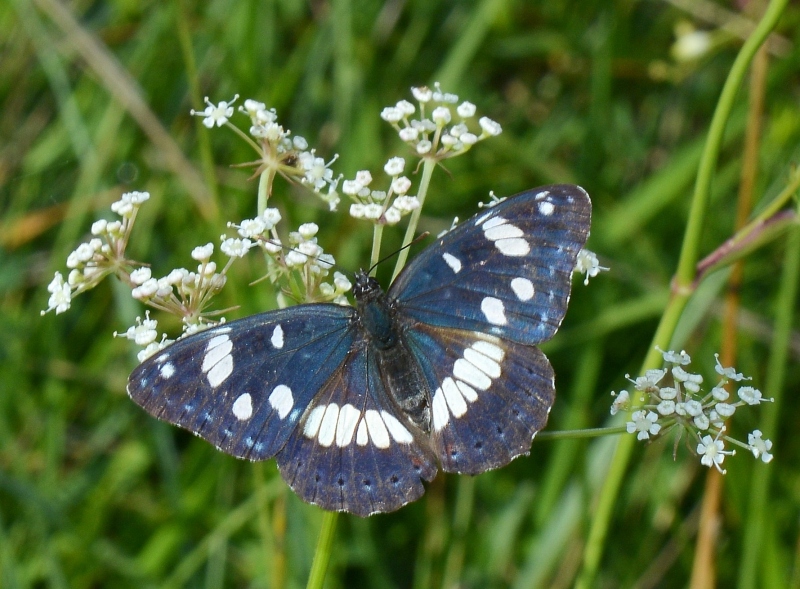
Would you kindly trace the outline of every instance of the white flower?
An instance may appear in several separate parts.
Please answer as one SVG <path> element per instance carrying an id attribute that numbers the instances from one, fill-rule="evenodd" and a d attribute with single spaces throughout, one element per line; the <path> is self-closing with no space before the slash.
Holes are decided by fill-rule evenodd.
<path id="1" fill-rule="evenodd" d="M 677 390 L 673 387 L 663 387 L 659 389 L 658 395 L 661 399 L 670 400 L 674 400 L 677 396 Z"/>
<path id="2" fill-rule="evenodd" d="M 386 224 L 390 225 L 394 225 L 398 223 L 402 218 L 402 213 L 393 205 L 385 211 L 383 216 Z"/>
<path id="3" fill-rule="evenodd" d="M 727 472 L 720 467 L 726 455 L 734 455 L 736 451 L 725 451 L 723 441 L 718 439 L 712 439 L 711 435 L 707 435 L 702 438 L 702 442 L 697 445 L 697 452 L 701 456 L 701 464 L 710 468 L 713 466 L 723 475 Z"/>
<path id="4" fill-rule="evenodd" d="M 390 123 L 397 123 L 403 119 L 403 114 L 400 110 L 395 107 L 385 107 L 380 114 L 381 118 L 386 121 Z"/>
<path id="5" fill-rule="evenodd" d="M 444 126 L 448 124 L 451 120 L 451 113 L 449 108 L 440 106 L 440 107 L 435 108 L 431 114 L 431 117 L 435 123 L 439 126 Z"/>
<path id="6" fill-rule="evenodd" d="M 268 208 L 261 214 L 266 224 L 265 230 L 270 230 L 274 228 L 281 219 L 281 215 L 277 208 Z"/>
<path id="7" fill-rule="evenodd" d="M 304 223 L 298 228 L 298 232 L 303 239 L 308 240 L 314 237 L 317 233 L 319 229 L 318 225 L 315 223 Z"/>
<path id="8" fill-rule="evenodd" d="M 91 233 L 94 235 L 100 235 L 105 234 L 108 223 L 105 219 L 101 219 L 94 222 L 91 227 Z"/>
<path id="9" fill-rule="evenodd" d="M 673 351 L 662 351 L 657 347 L 656 349 L 660 351 L 665 362 L 680 365 L 686 365 L 690 363 L 691 359 L 689 355 L 684 351 L 677 353 Z"/>
<path id="10" fill-rule="evenodd" d="M 262 217 L 255 217 L 257 218 L 243 220 L 238 227 L 238 232 L 241 237 L 248 238 L 256 237 L 262 234 L 267 228 L 265 219 Z"/>
<path id="11" fill-rule="evenodd" d="M 140 300 L 145 300 L 151 298 L 157 293 L 159 288 L 158 281 L 154 278 L 150 278 L 140 285 L 132 289 L 131 293 L 133 298 Z"/>
<path id="12" fill-rule="evenodd" d="M 762 397 L 762 394 L 759 390 L 749 386 L 745 386 L 738 389 L 738 396 L 746 403 L 750 405 L 757 405 L 764 401 L 768 400 Z"/>
<path id="13" fill-rule="evenodd" d="M 253 245 L 250 239 L 240 239 L 228 238 L 221 242 L 220 250 L 226 255 L 232 258 L 243 258 Z"/>
<path id="14" fill-rule="evenodd" d="M 355 181 L 365 187 L 369 185 L 372 181 L 371 173 L 367 170 L 357 171 Z"/>
<path id="15" fill-rule="evenodd" d="M 308 257 L 302 253 L 296 250 L 291 250 L 285 255 L 285 260 L 286 264 L 290 267 L 295 266 L 300 266 L 306 263 Z"/>
<path id="16" fill-rule="evenodd" d="M 634 411 L 632 417 L 632 421 L 626 423 L 627 432 L 630 433 L 638 432 L 637 439 L 642 440 L 648 439 L 652 435 L 654 436 L 658 434 L 662 426 L 657 423 L 658 415 L 654 412 L 650 411 L 646 413 L 644 410 Z"/>
<path id="17" fill-rule="evenodd" d="M 120 335 L 115 332 L 115 336 L 124 337 L 135 342 L 138 346 L 147 346 L 155 341 L 158 335 L 157 330 L 157 321 L 149 318 L 149 312 L 147 312 L 143 321 L 140 316 L 136 318 L 136 325 L 129 327 L 125 333 Z"/>
<path id="18" fill-rule="evenodd" d="M 719 354 L 715 354 L 716 365 L 715 370 L 719 374 L 724 378 L 735 381 L 750 380 L 750 378 L 746 377 L 741 373 L 736 373 L 735 368 L 731 367 L 723 367 L 719 360 Z"/>
<path id="19" fill-rule="evenodd" d="M 736 408 L 734 405 L 723 402 L 719 402 L 713 407 L 719 416 L 726 419 L 732 416 L 735 412 Z"/>
<path id="20" fill-rule="evenodd" d="M 415 196 L 399 196 L 394 200 L 393 206 L 397 208 L 401 213 L 408 213 L 420 207 L 419 199 Z"/>
<path id="21" fill-rule="evenodd" d="M 198 246 L 194 248 L 191 254 L 192 258 L 196 260 L 201 262 L 208 261 L 213 253 L 214 247 L 213 243 L 209 243 L 203 246 Z"/>
<path id="22" fill-rule="evenodd" d="M 633 382 L 636 389 L 643 392 L 650 391 L 657 389 L 657 385 L 665 375 L 667 371 L 664 369 L 651 369 L 646 371 L 645 375 L 636 378 Z"/>
<path id="23" fill-rule="evenodd" d="M 391 157 L 387 162 L 384 167 L 385 173 L 389 176 L 399 176 L 403 171 L 405 164 L 404 158 L 400 157 Z"/>
<path id="24" fill-rule="evenodd" d="M 478 141 L 478 137 L 474 134 L 470 132 L 466 132 L 459 136 L 459 140 L 465 145 L 473 145 Z"/>
<path id="25" fill-rule="evenodd" d="M 610 413 L 612 416 L 617 414 L 621 410 L 627 407 L 628 403 L 630 399 L 629 394 L 626 390 L 623 390 L 618 393 L 611 392 L 612 396 L 615 397 L 610 410 Z"/>
<path id="26" fill-rule="evenodd" d="M 684 404 L 685 413 L 693 417 L 698 416 L 702 414 L 702 404 L 696 400 L 692 399 L 689 399 Z"/>
<path id="27" fill-rule="evenodd" d="M 228 122 L 234 111 L 232 105 L 238 98 L 238 94 L 229 102 L 221 101 L 215 106 L 206 96 L 204 100 L 208 106 L 201 112 L 190 110 L 192 115 L 204 117 L 203 121 L 203 125 L 210 129 L 215 126 L 219 127 Z"/>
<path id="28" fill-rule="evenodd" d="M 337 293 L 349 292 L 352 287 L 352 285 L 348 278 L 342 273 L 338 271 L 334 273 L 334 279 L 333 283 Z"/>
<path id="29" fill-rule="evenodd" d="M 406 116 L 413 114 L 416 110 L 415 106 L 411 103 L 405 100 L 401 100 L 396 103 L 395 108 L 399 111 Z"/>
<path id="30" fill-rule="evenodd" d="M 383 210 L 382 206 L 376 203 L 372 203 L 364 205 L 364 214 L 365 218 L 369 219 L 376 220 L 380 218 Z"/>
<path id="31" fill-rule="evenodd" d="M 394 179 L 391 185 L 392 189 L 395 193 L 403 195 L 407 193 L 411 186 L 411 182 L 406 176 L 402 176 Z"/>
<path id="32" fill-rule="evenodd" d="M 304 151 L 308 149 L 309 145 L 307 141 L 304 137 L 300 136 L 295 136 L 292 140 L 292 144 L 295 149 L 299 151 Z"/>
<path id="33" fill-rule="evenodd" d="M 246 99 L 243 104 L 239 110 L 254 119 L 264 116 L 261 114 L 266 112 L 266 106 L 264 103 L 251 99 Z"/>
<path id="34" fill-rule="evenodd" d="M 417 101 L 423 104 L 429 102 L 432 98 L 433 94 L 431 90 L 427 87 L 423 86 L 424 87 L 412 87 L 411 90 L 412 94 Z"/>
<path id="35" fill-rule="evenodd" d="M 57 315 L 68 310 L 71 304 L 71 289 L 69 284 L 64 282 L 64 278 L 60 272 L 56 272 L 53 279 L 49 284 L 47 289 L 51 294 L 48 301 L 48 308 L 41 312 L 41 316 L 54 309 Z"/>
<path id="36" fill-rule="evenodd" d="M 131 280 L 134 284 L 141 285 L 146 281 L 151 278 L 152 273 L 150 268 L 146 267 L 141 267 L 131 272 L 130 276 Z"/>
<path id="37" fill-rule="evenodd" d="M 761 458 L 764 463 L 768 463 L 772 460 L 773 456 L 769 451 L 771 450 L 773 445 L 771 441 L 767 439 L 762 439 L 762 432 L 759 430 L 754 430 L 752 433 L 748 434 L 748 443 L 753 454 L 756 459 Z"/>
<path id="38" fill-rule="evenodd" d="M 432 147 L 432 143 L 427 139 L 423 139 L 416 145 L 416 150 L 419 155 L 424 155 L 430 152 Z"/>
<path id="39" fill-rule="evenodd" d="M 608 270 L 608 268 L 599 265 L 599 261 L 595 253 L 586 249 L 582 249 L 578 254 L 574 271 L 580 274 L 585 274 L 584 284 L 588 286 L 589 279 L 597 276 L 602 270 Z M 464 141 L 463 136 L 461 141 Z"/>
<path id="40" fill-rule="evenodd" d="M 502 128 L 498 123 L 487 117 L 482 117 L 479 119 L 479 123 L 485 135 L 496 136 L 502 133 Z"/>
<path id="41" fill-rule="evenodd" d="M 342 184 L 342 192 L 350 196 L 355 196 L 365 187 L 358 182 L 354 180 L 344 180 Z"/>
<path id="42" fill-rule="evenodd" d="M 714 399 L 719 402 L 726 401 L 730 396 L 727 390 L 721 386 L 717 386 L 711 389 L 711 393 Z"/>
<path id="43" fill-rule="evenodd" d="M 657 405 L 656 410 L 663 416 L 667 416 L 672 415 L 675 411 L 676 405 L 674 401 L 670 400 L 663 400 Z"/>
<path id="44" fill-rule="evenodd" d="M 702 414 L 695 416 L 693 421 L 695 426 L 700 430 L 707 430 L 710 424 L 709 418 L 704 414 L 700 413 Z"/>
<path id="45" fill-rule="evenodd" d="M 408 142 L 413 142 L 418 138 L 419 134 L 419 130 L 415 128 L 411 127 L 407 127 L 400 130 L 398 134 L 401 140 Z"/>
<path id="46" fill-rule="evenodd" d="M 469 118 L 475 115 L 476 110 L 476 106 L 468 101 L 463 101 L 457 108 L 457 114 L 462 118 Z"/>
<path id="47" fill-rule="evenodd" d="M 358 203 L 354 203 L 356 204 L 351 204 L 349 212 L 350 216 L 357 219 L 361 219 L 365 217 L 365 205 Z"/>

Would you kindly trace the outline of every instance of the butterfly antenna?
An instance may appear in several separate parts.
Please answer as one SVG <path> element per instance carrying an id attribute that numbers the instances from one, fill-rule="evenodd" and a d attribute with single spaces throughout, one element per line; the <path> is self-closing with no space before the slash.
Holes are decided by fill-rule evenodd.
<path id="1" fill-rule="evenodd" d="M 402 251 L 411 247 L 429 236 L 429 232 L 426 231 L 422 233 L 405 246 L 401 247 L 383 258 L 379 260 L 368 269 L 367 274 L 371 275 L 372 271 L 379 265 L 397 255 Z"/>

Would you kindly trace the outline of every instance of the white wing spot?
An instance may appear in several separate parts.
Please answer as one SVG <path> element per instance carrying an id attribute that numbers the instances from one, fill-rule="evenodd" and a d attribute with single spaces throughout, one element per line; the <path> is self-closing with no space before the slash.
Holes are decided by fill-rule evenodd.
<path id="1" fill-rule="evenodd" d="M 535 200 L 540 200 L 550 195 L 550 192 L 546 190 L 540 192 L 536 195 Z"/>
<path id="2" fill-rule="evenodd" d="M 232 372 L 233 368 L 233 360 L 231 353 L 233 347 L 233 343 L 227 335 L 218 335 L 209 340 L 201 367 L 202 371 L 206 373 L 209 384 L 212 388 L 216 388 L 226 380 Z"/>
<path id="3" fill-rule="evenodd" d="M 517 277 L 511 280 L 511 288 L 520 301 L 529 301 L 533 296 L 535 291 L 533 284 L 529 279 L 521 277 Z"/>
<path id="4" fill-rule="evenodd" d="M 447 265 L 452 269 L 454 273 L 458 273 L 462 269 L 462 264 L 460 260 L 454 256 L 448 253 L 444 253 L 442 256 Z"/>
<path id="5" fill-rule="evenodd" d="M 492 379 L 498 378 L 501 374 L 501 369 L 500 364 L 471 347 L 464 350 L 464 359 L 480 370 L 485 374 Z"/>
<path id="6" fill-rule="evenodd" d="M 237 398 L 233 404 L 232 409 L 233 414 L 239 421 L 249 420 L 253 413 L 252 399 L 250 394 L 244 393 Z"/>
<path id="7" fill-rule="evenodd" d="M 290 387 L 280 384 L 274 388 L 268 399 L 270 404 L 278 413 L 280 419 L 285 419 L 293 407 L 294 399 Z"/>
<path id="8" fill-rule="evenodd" d="M 339 416 L 339 407 L 335 402 L 328 405 L 319 428 L 318 439 L 319 443 L 324 447 L 330 447 L 334 440 Z"/>
<path id="9" fill-rule="evenodd" d="M 506 223 L 507 221 L 504 217 L 497 216 L 487 221 L 483 224 L 483 228 L 484 232 L 493 227 Z"/>
<path id="10" fill-rule="evenodd" d="M 486 341 L 476 341 L 471 347 L 486 356 L 498 362 L 503 360 L 505 353 L 501 347 L 493 343 Z"/>
<path id="11" fill-rule="evenodd" d="M 454 377 L 465 382 L 470 385 L 478 389 L 486 391 L 491 386 L 492 381 L 491 378 L 464 358 L 459 358 L 454 364 L 453 373 Z"/>
<path id="12" fill-rule="evenodd" d="M 438 388 L 434 395 L 432 403 L 432 408 L 433 426 L 435 431 L 439 431 L 445 427 L 449 420 L 449 413 L 444 396 L 441 388 Z"/>
<path id="13" fill-rule="evenodd" d="M 545 201 L 538 204 L 538 208 L 540 213 L 545 216 L 549 216 L 553 214 L 555 207 L 552 202 Z"/>
<path id="14" fill-rule="evenodd" d="M 524 232 L 517 226 L 506 223 L 488 229 L 484 229 L 484 233 L 486 238 L 492 241 L 497 241 L 497 240 L 513 238 L 519 238 L 524 236 Z"/>
<path id="15" fill-rule="evenodd" d="M 382 449 L 388 448 L 390 444 L 389 434 L 385 424 L 379 413 L 375 410 L 366 410 L 365 418 L 370 437 L 375 446 Z"/>
<path id="16" fill-rule="evenodd" d="M 161 378 L 166 380 L 172 377 L 175 373 L 175 368 L 173 364 L 169 362 L 161 366 L 160 370 L 160 374 Z"/>
<path id="17" fill-rule="evenodd" d="M 280 324 L 275 327 L 272 335 L 270 340 L 273 347 L 277 349 L 283 348 L 284 344 L 284 335 L 283 330 Z"/>
<path id="18" fill-rule="evenodd" d="M 339 413 L 335 439 L 337 447 L 344 447 L 350 444 L 362 413 L 351 404 L 345 404 L 341 409 Z"/>
<path id="19" fill-rule="evenodd" d="M 316 437 L 321 423 L 327 407 L 324 405 L 320 405 L 313 408 L 305 424 L 303 434 L 310 439 Z"/>
<path id="20" fill-rule="evenodd" d="M 504 255 L 512 257 L 519 257 L 527 255 L 530 251 L 530 246 L 526 240 L 522 238 L 513 238 L 509 239 L 505 239 L 494 241 L 495 245 Z"/>
<path id="21" fill-rule="evenodd" d="M 361 419 L 358 425 L 356 436 L 356 443 L 360 446 L 366 446 L 369 440 L 368 437 L 367 427 L 365 419 Z"/>
<path id="22" fill-rule="evenodd" d="M 216 364 L 208 371 L 207 378 L 209 383 L 212 388 L 216 388 L 219 386 L 229 377 L 233 370 L 233 359 L 231 355 L 226 355 L 221 361 Z"/>
<path id="23" fill-rule="evenodd" d="M 456 385 L 457 385 L 461 393 L 468 402 L 473 402 L 477 400 L 478 396 L 477 392 L 471 387 L 465 383 L 461 381 L 456 381 Z"/>
<path id="24" fill-rule="evenodd" d="M 467 405 L 465 400 L 453 379 L 449 377 L 444 379 L 441 388 L 450 411 L 454 417 L 459 418 L 463 416 L 467 411 Z"/>
<path id="25" fill-rule="evenodd" d="M 489 323 L 496 325 L 507 325 L 507 320 L 504 311 L 504 306 L 501 300 L 493 297 L 485 297 L 481 303 L 481 310 Z"/>
<path id="26" fill-rule="evenodd" d="M 404 444 L 410 444 L 413 440 L 413 436 L 403 424 L 391 414 L 382 410 L 381 415 L 386 426 L 389 432 L 396 442 Z"/>

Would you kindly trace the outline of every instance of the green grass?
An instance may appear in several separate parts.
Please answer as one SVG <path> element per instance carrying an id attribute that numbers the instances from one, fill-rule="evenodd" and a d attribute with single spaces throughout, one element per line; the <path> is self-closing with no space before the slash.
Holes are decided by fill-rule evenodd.
<path id="1" fill-rule="evenodd" d="M 110 337 L 144 312 L 113 279 L 76 300 L 67 314 L 39 316 L 47 301 L 46 284 L 95 221 L 124 190 L 147 190 L 153 195 L 138 218 L 130 254 L 152 263 L 157 275 L 191 263 L 189 251 L 225 232 L 225 223 L 254 215 L 257 183 L 229 165 L 254 159 L 246 145 L 225 129 L 208 131 L 187 113 L 207 95 L 214 101 L 252 97 L 276 108 L 282 124 L 314 145 L 347 179 L 363 168 L 378 174 L 388 156 L 408 154 L 378 114 L 382 107 L 410 97 L 408 87 L 438 81 L 502 125 L 504 133 L 434 171 L 419 229 L 435 233 L 472 214 L 491 189 L 501 196 L 551 182 L 578 182 L 593 196 L 594 220 L 589 246 L 610 269 L 585 287 L 576 280 L 569 313 L 559 334 L 544 347 L 556 370 L 558 395 L 548 431 L 608 425 L 609 391 L 626 387 L 625 374 L 639 375 L 667 309 L 675 310 L 663 344 L 690 352 L 708 382 L 714 381 L 714 351 L 734 350 L 736 367 L 776 402 L 736 416 L 731 434 L 742 440 L 756 427 L 775 443 L 773 463 L 764 466 L 743 450 L 726 460 L 719 507 L 719 533 L 707 560 L 697 556 L 709 528 L 701 514 L 710 472 L 681 444 L 674 461 L 672 439 L 630 446 L 628 458 L 613 458 L 621 437 L 535 441 L 531 455 L 478 478 L 439 475 L 421 500 L 394 513 L 370 518 L 337 517 L 326 587 L 566 587 L 582 580 L 590 587 L 682 587 L 712 571 L 720 587 L 800 587 L 797 511 L 800 506 L 800 445 L 794 435 L 798 418 L 798 229 L 783 232 L 744 258 L 737 321 L 724 319 L 729 274 L 712 273 L 676 307 L 669 286 L 681 263 L 680 285 L 691 285 L 696 263 L 734 234 L 743 168 L 758 163 L 752 192 L 754 217 L 789 185 L 800 151 L 800 56 L 797 6 L 789 6 L 778 22 L 762 84 L 742 80 L 723 131 L 717 126 L 718 162 L 703 155 L 720 95 L 744 41 L 720 28 L 735 15 L 710 24 L 663 1 L 528 3 L 520 2 L 302 2 L 298 0 L 58 3 L 53 0 L 12 0 L 0 5 L 0 448 L 0 587 L 305 587 L 325 515 L 289 492 L 272 461 L 255 465 L 230 458 L 194 436 L 152 419 L 126 398 L 124 382 L 137 361 L 129 342 Z M 290 226 L 317 221 L 322 245 L 349 271 L 368 265 L 372 232 L 342 212 L 333 215 L 304 189 L 277 182 L 274 197 Z M 255 256 L 234 268 L 218 308 L 241 305 L 229 318 L 275 308 L 275 289 L 266 283 L 247 285 L 264 270 Z M 684 19 L 714 33 L 716 42 L 701 59 L 678 63 L 671 55 L 675 25 Z M 747 107 L 760 90 L 765 93 L 760 130 Z M 384 231 L 384 252 L 402 242 L 402 226 Z M 701 217 L 694 192 L 708 194 Z M 695 239 L 681 255 L 688 224 Z M 394 265 L 378 270 L 386 283 Z"/>

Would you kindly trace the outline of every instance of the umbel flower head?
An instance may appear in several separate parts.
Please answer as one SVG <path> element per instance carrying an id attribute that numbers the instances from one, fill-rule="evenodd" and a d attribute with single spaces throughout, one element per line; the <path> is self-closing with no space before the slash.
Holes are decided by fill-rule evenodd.
<path id="1" fill-rule="evenodd" d="M 725 457 L 735 454 L 735 450 L 725 450 L 725 442 L 736 445 L 752 452 L 755 458 L 769 463 L 772 459 L 772 441 L 763 439 L 761 431 L 756 430 L 749 434 L 747 444 L 725 435 L 726 429 L 725 422 L 735 414 L 738 408 L 759 404 L 772 399 L 765 399 L 759 390 L 747 385 L 738 387 L 737 394 L 738 400 L 733 400 L 727 389 L 730 385 L 750 379 L 731 367 L 723 367 L 716 354 L 716 371 L 721 380 L 707 393 L 702 392 L 703 377 L 687 370 L 692 358 L 685 352 L 661 351 L 666 368 L 648 370 L 645 375 L 629 380 L 633 385 L 634 393 L 625 390 L 612 394 L 615 398 L 611 408 L 611 415 L 631 407 L 631 395 L 639 395 L 639 402 L 626 425 L 627 433 L 637 433 L 637 440 L 647 440 L 664 435 L 673 430 L 678 430 L 678 440 L 684 432 L 696 443 L 695 450 L 703 465 L 716 468 L 721 474 L 726 472 L 721 466 Z M 663 382 L 669 373 L 671 382 Z"/>

